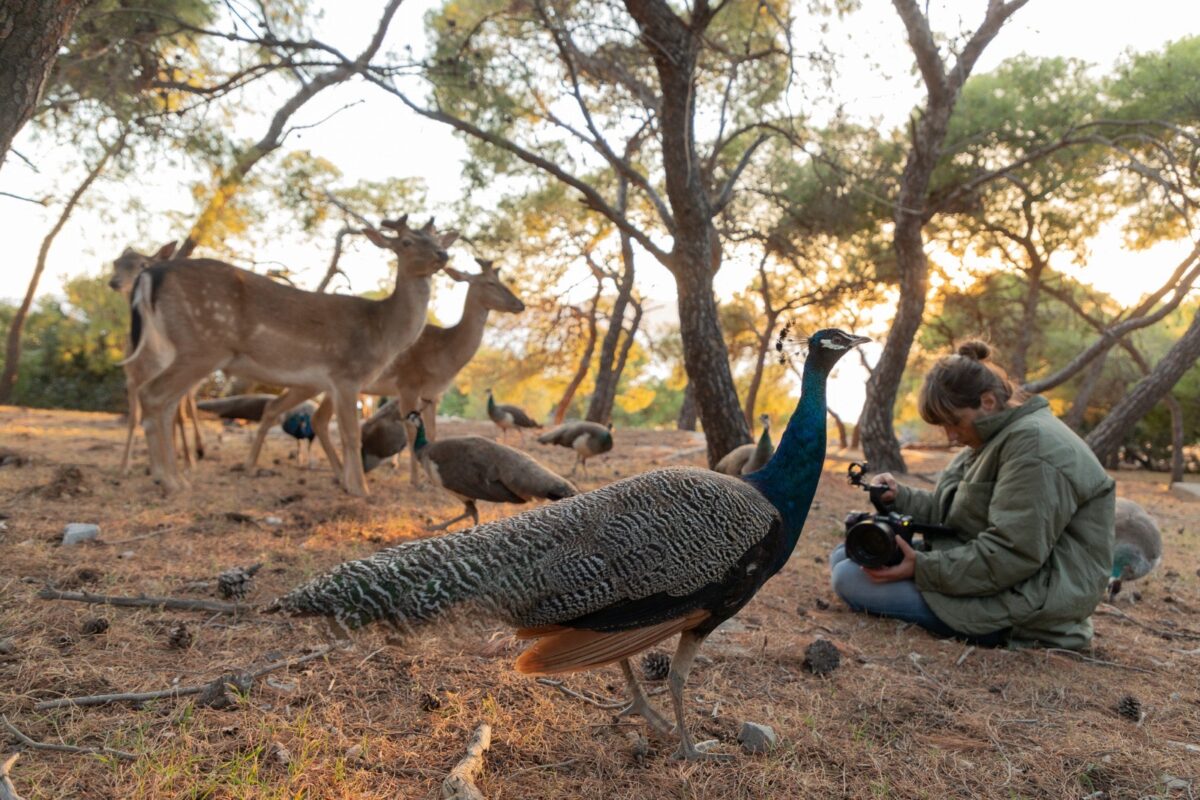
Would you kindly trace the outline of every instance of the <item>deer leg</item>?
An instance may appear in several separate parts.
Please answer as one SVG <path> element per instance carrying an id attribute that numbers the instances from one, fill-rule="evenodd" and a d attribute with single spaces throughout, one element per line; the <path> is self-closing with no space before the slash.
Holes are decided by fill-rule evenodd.
<path id="1" fill-rule="evenodd" d="M 187 368 L 177 362 L 174 370 L 164 372 L 142 385 L 139 390 L 139 400 L 143 413 L 143 424 L 150 447 L 151 474 L 168 492 L 187 487 L 187 482 L 180 475 L 175 459 L 172 424 L 184 393 L 212 370 L 213 365 L 206 362 Z"/>
<path id="2" fill-rule="evenodd" d="M 332 394 L 335 412 L 338 419 L 340 437 L 342 441 L 343 467 L 343 486 L 348 493 L 365 498 L 369 493 L 364 474 L 361 456 L 361 430 L 358 418 L 356 387 L 334 387 Z"/>
<path id="3" fill-rule="evenodd" d="M 189 446 L 186 435 L 186 425 L 183 414 L 184 402 L 182 399 L 180 404 L 176 406 L 173 422 L 173 435 L 177 431 L 180 442 L 180 451 L 183 456 L 185 468 L 190 471 L 194 466 L 194 461 Z"/>
<path id="4" fill-rule="evenodd" d="M 198 416 L 198 410 L 195 390 L 193 389 L 185 395 L 185 402 L 188 414 L 191 419 L 195 444 L 195 453 L 197 460 L 203 459 L 205 455 L 205 451 Z"/>
<path id="5" fill-rule="evenodd" d="M 312 424 L 315 433 L 330 465 L 339 480 L 342 472 L 342 466 L 341 459 L 333 445 L 329 432 L 329 423 L 334 410 L 334 406 L 331 396 L 327 394 L 323 399 L 313 417 Z"/>
<path id="6" fill-rule="evenodd" d="M 633 672 L 629 659 L 621 659 L 620 666 L 627 683 L 631 700 L 630 704 L 618 713 L 618 717 L 625 717 L 635 715 L 642 716 L 651 727 L 657 732 L 664 735 L 669 734 L 672 730 L 672 725 L 652 707 L 636 678 Z"/>
<path id="7" fill-rule="evenodd" d="M 141 405 L 138 398 L 138 390 L 130 373 L 126 370 L 128 402 L 129 406 L 127 432 L 123 456 L 120 467 L 121 475 L 129 474 L 132 450 L 137 426 L 141 423 Z"/>
<path id="8" fill-rule="evenodd" d="M 267 434 L 272 427 L 277 423 L 280 416 L 316 394 L 320 390 L 307 387 L 289 387 L 281 394 L 265 406 L 252 446 L 245 465 L 247 471 L 253 470 L 256 465 Z"/>
<path id="9" fill-rule="evenodd" d="M 702 760 L 730 760 L 734 757 L 730 754 L 708 753 L 705 749 L 707 742 L 697 746 L 690 734 L 685 723 L 685 714 L 683 698 L 683 690 L 703 638 L 690 631 L 684 631 L 681 635 L 676 654 L 672 659 L 668 677 L 668 683 L 676 718 L 676 728 L 680 737 L 680 744 L 672 757 L 677 760 L 697 761 Z"/>

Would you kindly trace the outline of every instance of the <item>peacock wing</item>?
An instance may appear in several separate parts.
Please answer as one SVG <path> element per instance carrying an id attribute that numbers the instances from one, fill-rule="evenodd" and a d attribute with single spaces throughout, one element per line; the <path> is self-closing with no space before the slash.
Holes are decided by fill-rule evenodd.
<path id="1" fill-rule="evenodd" d="M 503 457 L 504 446 L 479 436 L 464 436 L 443 439 L 428 445 L 426 451 L 429 457 L 436 465 L 441 485 L 448 490 L 478 500 L 509 503 L 525 503 L 525 498 L 511 491 L 500 478 L 496 465 L 498 460 Z"/>

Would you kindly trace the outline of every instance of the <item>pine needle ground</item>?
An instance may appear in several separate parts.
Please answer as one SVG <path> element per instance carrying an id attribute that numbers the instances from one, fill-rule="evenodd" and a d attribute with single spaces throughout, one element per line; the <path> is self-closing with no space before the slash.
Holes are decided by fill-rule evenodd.
<path id="1" fill-rule="evenodd" d="M 698 738 L 716 738 L 731 753 L 742 720 L 770 724 L 781 737 L 778 750 L 727 764 L 682 765 L 668 759 L 675 743 L 654 737 L 645 726 L 510 671 L 516 643 L 475 633 L 389 645 L 381 632 L 366 632 L 349 651 L 260 678 L 230 711 L 200 707 L 194 698 L 35 712 L 36 701 L 92 693 L 147 691 L 205 683 L 231 669 L 251 668 L 325 642 L 318 625 L 37 600 L 42 584 L 106 594 L 216 598 L 215 576 L 231 567 L 262 563 L 247 600 L 260 604 L 336 563 L 424 534 L 424 522 L 458 513 L 458 502 L 432 487 L 410 488 L 405 453 L 400 471 L 382 467 L 371 474 L 372 498 L 360 502 L 336 490 L 322 460 L 311 472 L 295 465 L 290 439 L 269 438 L 260 475 L 236 471 L 249 446 L 250 429 L 225 431 L 207 422 L 208 454 L 193 474 L 193 491 L 164 500 L 143 473 L 144 444 L 133 476 L 117 474 L 124 425 L 116 416 L 0 407 L 0 441 L 33 461 L 0 469 L 0 635 L 12 648 L 0 656 L 0 714 L 35 741 L 112 747 L 145 755 L 132 762 L 87 755 L 26 751 L 11 776 L 25 798 L 435 798 L 478 721 L 491 723 L 494 741 L 478 784 L 488 798 L 979 798 L 1190 797 L 1200 792 L 1200 746 L 1200 640 L 1187 637 L 1200 629 L 1200 508 L 1163 492 L 1161 475 L 1118 472 L 1119 491 L 1153 511 L 1163 528 L 1165 557 L 1159 572 L 1124 589 L 1142 599 L 1119 610 L 1171 639 L 1110 612 L 1096 616 L 1096 647 L 1082 658 L 1057 652 L 972 650 L 893 622 L 849 614 L 829 589 L 826 557 L 838 540 L 845 511 L 866 507 L 866 495 L 844 483 L 847 454 L 833 450 L 801 544 L 788 565 L 739 616 L 711 638 L 689 684 L 690 719 Z M 664 464 L 700 463 L 699 438 L 673 431 L 619 431 L 615 451 L 591 462 L 587 489 Z M 567 677 L 565 687 L 591 697 L 617 698 L 623 689 L 617 669 Z M 820 678 L 803 669 L 804 649 L 820 636 L 842 652 L 841 667 Z M 102 543 L 61 547 L 61 530 L 67 522 L 99 523 Z M 561 473 L 569 470 L 574 453 L 532 443 L 527 450 Z M 932 476 L 945 461 L 944 452 L 907 452 L 912 471 Z M 78 465 L 83 482 L 43 494 L 64 465 Z M 490 423 L 450 423 L 441 432 L 495 434 Z M 520 507 L 480 505 L 485 521 L 516 512 Z M 1140 721 L 1121 715 L 1125 696 L 1137 698 Z M 192 633 L 187 648 L 171 637 L 179 621 Z M 103 616 L 108 629 L 87 636 L 84 624 Z"/>

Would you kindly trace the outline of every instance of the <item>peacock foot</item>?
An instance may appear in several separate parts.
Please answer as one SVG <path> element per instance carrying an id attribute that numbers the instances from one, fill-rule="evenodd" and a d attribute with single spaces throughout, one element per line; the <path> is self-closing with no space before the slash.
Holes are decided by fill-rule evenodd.
<path id="1" fill-rule="evenodd" d="M 618 719 L 635 715 L 641 716 L 654 731 L 665 736 L 673 732 L 674 726 L 670 723 L 651 706 L 644 696 L 637 696 L 622 710 L 617 715 Z"/>
<path id="2" fill-rule="evenodd" d="M 672 760 L 685 760 L 690 762 L 703 761 L 711 761 L 726 762 L 735 760 L 735 754 L 708 752 L 708 750 L 718 744 L 717 740 L 708 740 L 693 744 L 684 738 L 672 756 Z"/>

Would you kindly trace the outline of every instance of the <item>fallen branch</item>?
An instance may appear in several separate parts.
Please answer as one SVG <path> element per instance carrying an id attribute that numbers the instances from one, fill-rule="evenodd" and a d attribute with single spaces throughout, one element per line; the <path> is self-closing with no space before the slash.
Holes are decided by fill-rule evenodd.
<path id="1" fill-rule="evenodd" d="M 127 760 L 136 760 L 139 756 L 130 752 L 104 747 L 83 747 L 59 744 L 38 742 L 32 739 L 11 724 L 5 715 L 0 714 L 0 721 L 9 732 L 22 744 L 29 748 L 37 750 L 107 756 Z M 5 774 L 7 771 L 7 767 L 14 759 L 9 759 L 5 766 Z"/>
<path id="2" fill-rule="evenodd" d="M 567 695 L 600 708 L 608 710 L 624 708 L 628 703 L 622 700 L 615 700 L 608 698 L 597 698 L 576 691 L 569 688 L 561 681 L 554 679 L 542 677 L 536 679 L 537 683 L 557 689 Z"/>
<path id="3" fill-rule="evenodd" d="M 490 748 L 491 728 L 487 723 L 480 723 L 469 741 L 465 757 L 459 761 L 443 781 L 441 795 L 444 800 L 484 800 L 484 796 L 473 781 L 476 774 L 482 769 L 484 753 Z"/>
<path id="4" fill-rule="evenodd" d="M 38 711 L 67 706 L 88 706 L 103 705 L 116 702 L 140 702 L 148 700 L 179 697 L 207 693 L 211 698 L 204 704 L 209 705 L 219 702 L 228 685 L 232 684 L 239 688 L 247 688 L 253 679 L 274 671 L 300 665 L 324 656 L 337 646 L 330 643 L 302 657 L 276 661 L 254 670 L 227 673 L 208 683 L 195 686 L 175 687 L 171 689 L 137 693 L 120 693 L 64 698 L 39 702 L 33 708 Z"/>
<path id="5" fill-rule="evenodd" d="M 1046 648 L 1044 652 L 1068 655 L 1083 661 L 1100 665 L 1109 666 L 1149 674 L 1154 674 L 1154 670 L 1146 668 L 1093 658 L 1082 654 L 1076 651 L 1059 648 Z"/>
<path id="6" fill-rule="evenodd" d="M 138 597 L 100 595 L 87 592 L 63 591 L 45 587 L 36 595 L 39 599 L 50 600 L 61 600 L 126 607 L 143 607 L 195 611 L 233 615 L 254 613 L 254 608 L 248 605 L 208 600 L 185 599 L 181 598 L 137 596 Z"/>
<path id="7" fill-rule="evenodd" d="M 1118 617 L 1150 632 L 1168 639 L 1176 638 L 1194 640 L 1200 640 L 1200 633 L 1186 629 L 1178 630 L 1156 627 L 1133 617 L 1111 604 L 1103 604 L 1092 613 L 1101 615 Z"/>
<path id="8" fill-rule="evenodd" d="M 15 752 L 5 758 L 2 764 L 0 762 L 0 800 L 23 800 L 16 792 L 15 787 L 10 779 L 9 774 L 11 767 L 19 757 L 19 753 Z"/>

